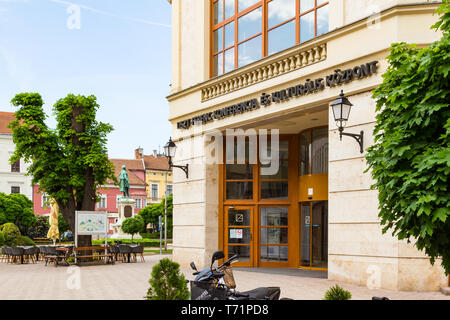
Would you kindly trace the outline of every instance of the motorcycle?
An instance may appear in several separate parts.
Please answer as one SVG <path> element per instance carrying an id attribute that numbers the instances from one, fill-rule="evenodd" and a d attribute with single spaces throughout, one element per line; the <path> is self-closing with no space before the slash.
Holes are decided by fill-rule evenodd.
<path id="1" fill-rule="evenodd" d="M 231 264 L 238 260 L 238 255 L 234 255 L 217 267 L 213 267 L 214 263 L 219 260 L 225 258 L 224 251 L 215 251 L 212 257 L 211 266 L 199 271 L 197 269 L 194 262 L 191 262 L 190 267 L 194 270 L 195 280 L 190 282 L 191 288 L 191 299 L 194 300 L 279 300 L 281 289 L 278 287 L 260 287 L 249 291 L 241 292 L 236 291 L 236 286 L 232 270 Z"/>

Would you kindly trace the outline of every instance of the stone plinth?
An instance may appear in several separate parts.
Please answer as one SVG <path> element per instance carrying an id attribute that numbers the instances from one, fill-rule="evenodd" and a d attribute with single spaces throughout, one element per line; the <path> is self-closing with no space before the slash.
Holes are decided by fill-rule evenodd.
<path id="1" fill-rule="evenodd" d="M 114 239 L 131 239 L 131 235 L 127 234 L 122 231 L 121 226 L 123 222 L 126 218 L 130 218 L 135 216 L 135 200 L 131 198 L 122 198 L 118 200 L 118 221 L 110 226 L 114 229 L 114 234 L 109 238 Z M 135 239 L 139 239 L 142 237 L 138 234 L 133 237 Z"/>

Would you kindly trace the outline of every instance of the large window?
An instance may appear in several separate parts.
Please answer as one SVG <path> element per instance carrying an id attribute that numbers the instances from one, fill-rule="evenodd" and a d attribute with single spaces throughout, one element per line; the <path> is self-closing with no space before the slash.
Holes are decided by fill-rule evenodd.
<path id="1" fill-rule="evenodd" d="M 212 76 L 217 76 L 248 64 L 267 56 L 291 47 L 296 44 L 302 43 L 329 31 L 328 22 L 329 8 L 328 1 L 320 0 L 213 0 L 212 7 Z"/>
<path id="2" fill-rule="evenodd" d="M 328 130 L 325 126 L 321 128 L 316 128 L 304 131 L 300 135 L 300 175 L 307 175 L 328 173 Z"/>

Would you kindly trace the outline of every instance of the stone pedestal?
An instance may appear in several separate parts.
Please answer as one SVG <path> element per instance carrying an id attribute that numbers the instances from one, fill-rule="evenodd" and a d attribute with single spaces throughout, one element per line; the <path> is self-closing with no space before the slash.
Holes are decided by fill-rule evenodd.
<path id="1" fill-rule="evenodd" d="M 123 222 L 126 218 L 130 218 L 135 216 L 134 210 L 135 208 L 135 200 L 131 198 L 122 198 L 118 200 L 118 221 L 110 226 L 114 229 L 114 234 L 109 238 L 114 239 L 131 239 L 131 235 L 127 234 L 122 231 L 121 226 Z M 134 235 L 133 239 L 141 239 L 141 236 L 138 234 Z"/>

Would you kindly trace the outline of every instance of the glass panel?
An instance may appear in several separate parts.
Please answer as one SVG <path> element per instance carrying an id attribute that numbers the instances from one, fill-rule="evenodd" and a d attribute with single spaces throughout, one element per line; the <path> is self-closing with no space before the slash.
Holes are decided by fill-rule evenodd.
<path id="1" fill-rule="evenodd" d="M 314 11 L 300 17 L 300 42 L 304 42 L 314 38 L 314 31 L 315 15 Z"/>
<path id="2" fill-rule="evenodd" d="M 261 261 L 270 262 L 288 261 L 288 246 L 261 246 Z"/>
<path id="3" fill-rule="evenodd" d="M 229 162 L 243 161 L 252 159 L 256 158 L 257 152 L 257 142 L 253 138 L 249 140 L 249 138 L 245 137 L 245 143 L 241 137 L 237 137 L 232 140 L 227 138 L 226 145 L 226 161 Z M 230 151 L 228 151 L 234 148 L 234 154 Z M 250 151 L 252 151 L 251 153 L 250 155 Z"/>
<path id="4" fill-rule="evenodd" d="M 228 211 L 228 225 L 231 226 L 250 226 L 251 217 L 250 215 L 250 211 L 248 210 L 239 210 L 231 209 L 231 207 Z"/>
<path id="5" fill-rule="evenodd" d="M 235 67 L 235 61 L 234 48 L 230 49 L 225 51 L 225 68 L 224 73 L 226 73 L 234 69 Z"/>
<path id="6" fill-rule="evenodd" d="M 295 16 L 296 4 L 296 0 L 274 0 L 268 3 L 268 28 L 270 28 L 292 18 Z M 295 35 L 295 28 L 294 33 Z"/>
<path id="7" fill-rule="evenodd" d="M 213 32 L 213 37 L 214 49 L 213 47 L 214 53 L 223 50 L 223 28 L 219 28 Z"/>
<path id="8" fill-rule="evenodd" d="M 291 47 L 295 45 L 295 20 L 290 22 L 269 31 L 268 34 L 268 55 L 270 55 Z"/>
<path id="9" fill-rule="evenodd" d="M 233 244 L 249 244 L 251 240 L 251 235 L 250 228 L 239 228 L 241 229 L 234 228 L 230 228 L 228 231 L 228 243 Z"/>
<path id="10" fill-rule="evenodd" d="M 234 25 L 235 25 L 234 21 L 230 23 L 229 22 L 226 26 L 225 24 L 225 48 L 227 48 L 235 44 L 235 30 Z"/>
<path id="11" fill-rule="evenodd" d="M 289 229 L 285 228 L 271 227 L 273 228 L 261 228 L 261 244 L 287 244 L 288 242 L 288 230 Z"/>
<path id="12" fill-rule="evenodd" d="M 225 19 L 227 19 L 235 15 L 235 0 L 225 0 Z"/>
<path id="13" fill-rule="evenodd" d="M 226 167 L 226 179 L 232 180 L 236 179 L 240 179 L 245 180 L 253 179 L 253 165 L 249 164 L 227 164 Z"/>
<path id="14" fill-rule="evenodd" d="M 301 266 L 310 266 L 310 225 L 311 221 L 310 210 L 310 204 L 305 204 L 307 205 L 302 205 L 301 210 Z"/>
<path id="15" fill-rule="evenodd" d="M 300 3 L 300 12 L 302 13 L 309 10 L 314 8 L 315 2 L 315 0 L 301 0 Z"/>
<path id="16" fill-rule="evenodd" d="M 222 0 L 217 0 L 213 5 L 213 23 L 214 25 L 219 23 L 222 22 L 223 18 L 223 4 Z"/>
<path id="17" fill-rule="evenodd" d="M 300 134 L 300 175 L 308 175 L 310 170 L 309 169 L 310 165 L 309 164 L 310 140 L 310 131 L 305 131 Z"/>
<path id="18" fill-rule="evenodd" d="M 223 74 L 223 54 L 221 53 L 213 57 L 213 75 L 216 76 Z"/>
<path id="19" fill-rule="evenodd" d="M 328 173 L 328 128 L 319 128 L 317 129 L 313 129 L 312 134 L 313 141 L 311 150 L 312 154 L 311 153 L 312 169 L 312 174 Z"/>
<path id="20" fill-rule="evenodd" d="M 286 161 L 280 161 L 279 164 L 278 171 L 276 174 L 272 175 L 261 175 L 261 179 L 273 179 L 277 180 L 282 179 L 288 179 L 288 162 Z M 268 168 L 272 165 L 268 164 L 266 165 L 261 165 L 262 168 Z"/>
<path id="21" fill-rule="evenodd" d="M 229 199 L 252 199 L 253 197 L 253 182 L 227 182 L 226 187 L 226 198 Z"/>
<path id="22" fill-rule="evenodd" d="M 251 63 L 258 60 L 262 58 L 262 48 L 261 35 L 243 43 L 238 46 L 238 67 L 241 67 Z"/>
<path id="23" fill-rule="evenodd" d="M 312 262 L 311 266 L 316 267 L 327 268 L 328 248 L 327 244 L 328 242 L 328 202 L 316 202 L 312 204 L 312 218 L 313 222 L 312 229 Z"/>
<path id="24" fill-rule="evenodd" d="M 319 36 L 329 31 L 329 5 L 325 5 L 325 6 L 318 9 L 317 10 L 317 36 Z"/>
<path id="25" fill-rule="evenodd" d="M 278 144 L 278 158 L 281 160 L 288 160 L 289 156 L 289 141 L 285 140 L 283 141 L 279 141 Z M 268 141 L 267 144 L 267 152 L 264 152 L 269 158 L 272 157 L 272 145 L 270 141 Z"/>
<path id="26" fill-rule="evenodd" d="M 261 184 L 261 198 L 264 199 L 288 199 L 288 182 L 283 182 L 285 181 L 280 182 L 264 181 Z"/>
<path id="27" fill-rule="evenodd" d="M 248 13 L 238 19 L 238 42 L 242 41 L 256 34 L 261 33 L 262 25 L 262 10 L 260 6 L 259 8 L 252 11 Z"/>
<path id="28" fill-rule="evenodd" d="M 286 207 L 264 207 L 262 208 L 261 209 L 261 226 L 287 226 L 288 224 L 288 208 Z"/>
<path id="29" fill-rule="evenodd" d="M 238 254 L 240 263 L 241 262 L 246 262 L 250 261 L 250 246 L 242 245 L 232 245 L 228 246 L 228 256 L 230 257 L 236 254 Z"/>
<path id="30" fill-rule="evenodd" d="M 319 6 L 324 3 L 328 2 L 328 0 L 317 0 L 317 6 Z"/>
<path id="31" fill-rule="evenodd" d="M 238 0 L 238 10 L 239 12 L 261 1 L 262 0 Z"/>

